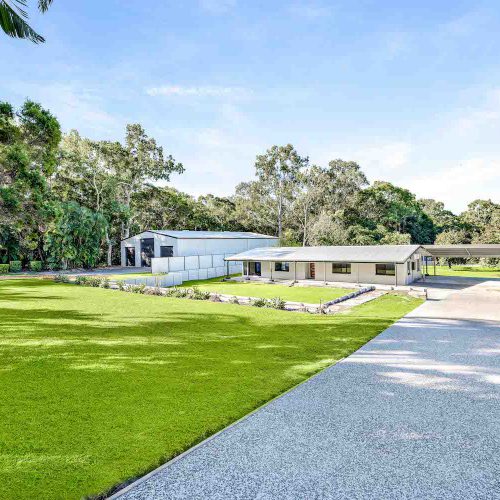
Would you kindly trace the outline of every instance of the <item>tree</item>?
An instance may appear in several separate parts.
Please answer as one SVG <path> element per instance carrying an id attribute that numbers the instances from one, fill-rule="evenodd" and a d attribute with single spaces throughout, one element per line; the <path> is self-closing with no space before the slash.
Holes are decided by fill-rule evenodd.
<path id="1" fill-rule="evenodd" d="M 0 246 L 4 248 L 5 258 L 9 259 L 44 258 L 43 237 L 52 201 L 52 194 L 46 178 L 54 171 L 57 160 L 58 145 L 61 137 L 60 127 L 57 120 L 51 113 L 32 101 L 27 100 L 16 114 L 8 103 L 0 103 L 0 232 L 2 239 Z"/>
<path id="2" fill-rule="evenodd" d="M 118 143 L 102 143 L 102 150 L 107 156 L 108 163 L 113 166 L 117 182 L 120 187 L 122 202 L 128 211 L 125 215 L 122 225 L 122 238 L 130 237 L 130 226 L 134 216 L 130 211 L 132 196 L 138 193 L 144 188 L 148 181 L 168 181 L 173 172 L 181 173 L 185 170 L 181 163 L 177 163 L 171 155 L 165 156 L 162 147 L 157 145 L 155 139 L 148 137 L 140 124 L 131 124 L 126 127 L 125 146 Z"/>
<path id="3" fill-rule="evenodd" d="M 95 267 L 98 263 L 101 243 L 105 234 L 106 221 L 102 215 L 79 205 L 75 201 L 65 203 L 57 203 L 54 208 L 54 217 L 45 235 L 45 248 L 50 256 L 49 261 L 56 267 L 66 269 L 70 266 L 75 267 Z"/>
<path id="4" fill-rule="evenodd" d="M 274 202 L 278 237 L 281 238 L 283 230 L 283 220 L 287 209 L 294 196 L 299 183 L 299 177 L 301 172 L 308 164 L 308 158 L 300 156 L 291 144 L 284 146 L 273 146 L 262 155 L 258 155 L 255 162 L 256 174 L 260 182 L 264 185 Z"/>
<path id="5" fill-rule="evenodd" d="M 309 227 L 313 218 L 318 212 L 324 201 L 323 197 L 325 184 L 327 180 L 325 173 L 320 167 L 312 166 L 311 168 L 299 173 L 298 179 L 300 184 L 300 188 L 293 204 L 293 219 L 299 223 L 301 235 L 303 247 L 309 242 Z"/>
<path id="6" fill-rule="evenodd" d="M 28 39 L 35 43 L 44 43 L 46 40 L 27 24 L 28 14 L 25 9 L 27 2 L 26 0 L 0 0 L 0 26 L 7 35 L 15 38 Z M 38 10 L 43 13 L 47 11 L 53 0 L 38 0 Z"/>
<path id="7" fill-rule="evenodd" d="M 108 161 L 105 144 L 87 139 L 81 137 L 76 130 L 73 130 L 62 139 L 59 168 L 53 182 L 59 191 L 60 198 L 66 201 L 75 200 L 80 204 L 102 215 L 106 221 L 105 237 L 106 243 L 106 261 L 108 266 L 112 265 L 113 248 L 120 236 L 119 232 L 115 230 L 116 223 L 119 223 L 125 210 L 118 201 L 118 183 L 112 166 Z"/>
<path id="8" fill-rule="evenodd" d="M 432 221 L 438 232 L 440 232 L 452 229 L 460 229 L 462 225 L 459 218 L 450 211 L 445 209 L 444 203 L 433 199 L 420 199 L 418 202 L 424 212 Z"/>
<path id="9" fill-rule="evenodd" d="M 355 203 L 358 194 L 364 187 L 368 185 L 368 180 L 358 164 L 352 161 L 346 161 L 339 159 L 329 161 L 328 168 L 324 170 L 325 176 L 324 190 L 325 204 L 330 205 L 329 209 L 336 211 L 347 207 Z"/>

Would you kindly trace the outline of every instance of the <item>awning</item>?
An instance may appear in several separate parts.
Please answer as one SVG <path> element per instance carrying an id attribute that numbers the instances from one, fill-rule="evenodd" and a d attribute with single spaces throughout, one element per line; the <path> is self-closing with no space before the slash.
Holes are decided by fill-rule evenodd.
<path id="1" fill-rule="evenodd" d="M 456 244 L 454 245 L 422 245 L 422 246 L 430 256 L 437 257 L 444 257 L 469 258 L 473 257 L 477 258 L 484 257 L 495 257 L 500 258 L 500 244 Z"/>

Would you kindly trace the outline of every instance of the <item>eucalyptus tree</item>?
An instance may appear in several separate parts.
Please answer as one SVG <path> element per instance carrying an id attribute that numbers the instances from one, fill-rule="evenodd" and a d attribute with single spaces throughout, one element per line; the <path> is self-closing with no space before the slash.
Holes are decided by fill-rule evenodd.
<path id="1" fill-rule="evenodd" d="M 107 158 L 108 164 L 112 166 L 114 175 L 120 192 L 120 200 L 125 209 L 122 221 L 121 237 L 126 238 L 130 236 L 130 228 L 135 216 L 131 210 L 132 197 L 141 192 L 150 181 L 169 181 L 172 173 L 182 173 L 184 169 L 183 165 L 179 163 L 170 155 L 165 155 L 162 146 L 157 145 L 156 140 L 148 136 L 140 124 L 129 124 L 126 128 L 125 145 L 118 142 L 102 142 L 102 152 Z"/>
<path id="2" fill-rule="evenodd" d="M 27 0 L 0 0 L 0 26 L 7 35 L 15 38 L 28 39 L 37 44 L 45 42 L 45 39 L 32 28 L 28 23 Z M 48 9 L 53 0 L 38 0 L 37 5 L 40 12 L 45 13 Z"/>
<path id="3" fill-rule="evenodd" d="M 274 201 L 278 237 L 282 238 L 284 216 L 300 185 L 300 176 L 302 172 L 308 165 L 309 161 L 307 157 L 301 157 L 291 144 L 283 146 L 272 146 L 264 155 L 257 155 L 255 165 L 257 177 Z"/>

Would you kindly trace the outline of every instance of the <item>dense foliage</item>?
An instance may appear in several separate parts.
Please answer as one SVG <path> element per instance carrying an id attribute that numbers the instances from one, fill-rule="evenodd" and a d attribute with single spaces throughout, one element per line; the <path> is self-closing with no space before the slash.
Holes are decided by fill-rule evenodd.
<path id="1" fill-rule="evenodd" d="M 256 157 L 254 179 L 239 184 L 231 197 L 219 197 L 209 194 L 196 199 L 171 187 L 154 185 L 156 181 L 168 182 L 172 173 L 182 173 L 184 168 L 136 123 L 126 126 L 124 142 L 94 141 L 82 137 L 75 129 L 62 136 L 57 118 L 38 104 L 28 100 L 16 113 L 10 103 L 0 103 L 0 263 L 21 260 L 25 266 L 30 261 L 41 261 L 52 268 L 119 263 L 119 240 L 146 229 L 237 230 L 258 232 L 280 236 L 282 244 L 292 245 L 442 243 L 500 243 L 500 205 L 490 200 L 474 200 L 460 216 L 446 210 L 442 202 L 430 199 L 418 199 L 408 190 L 383 181 L 375 181 L 371 186 L 357 163 L 338 159 L 330 161 L 327 166 L 310 165 L 308 158 L 299 154 L 292 145 L 274 146 Z"/>

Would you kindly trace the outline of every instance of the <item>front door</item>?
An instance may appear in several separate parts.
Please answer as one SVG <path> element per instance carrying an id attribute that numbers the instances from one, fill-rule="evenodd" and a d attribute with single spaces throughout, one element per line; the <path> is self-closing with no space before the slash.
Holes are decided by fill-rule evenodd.
<path id="1" fill-rule="evenodd" d="M 126 252 L 126 266 L 127 266 L 135 267 L 135 247 L 127 247 L 125 248 Z"/>
<path id="2" fill-rule="evenodd" d="M 146 238 L 141 240 L 141 267 L 151 267 L 151 260 L 154 256 L 154 238 Z"/>
<path id="3" fill-rule="evenodd" d="M 261 276 L 261 262 L 250 262 L 248 263 L 249 267 L 249 275 L 257 276 Z"/>
<path id="4" fill-rule="evenodd" d="M 308 273 L 308 279 L 315 279 L 315 264 L 314 262 L 310 262 L 309 264 Z"/>

